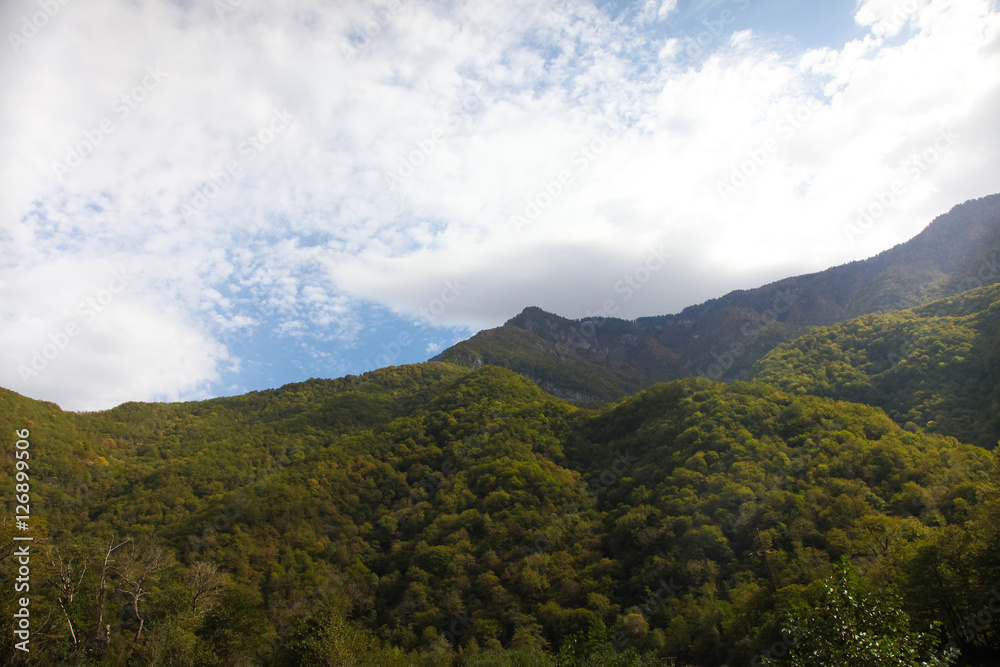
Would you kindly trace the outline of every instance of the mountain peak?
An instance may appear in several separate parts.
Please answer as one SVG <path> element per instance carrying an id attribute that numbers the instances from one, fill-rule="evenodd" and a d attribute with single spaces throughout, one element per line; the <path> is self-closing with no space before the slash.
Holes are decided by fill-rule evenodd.
<path id="1" fill-rule="evenodd" d="M 829 326 L 864 314 L 907 309 L 1000 280 L 1000 194 L 964 202 L 937 218 L 915 237 L 878 255 L 818 272 L 792 277 L 753 289 L 736 291 L 685 309 L 680 313 L 627 320 L 611 318 L 568 319 L 531 305 L 497 329 L 484 330 L 433 358 L 476 367 L 491 364 L 513 369 L 560 396 L 591 395 L 610 401 L 652 384 L 697 374 L 713 379 L 737 380 L 747 377 L 754 363 L 779 344 L 790 340 L 817 326 Z"/>
<path id="2" fill-rule="evenodd" d="M 544 310 L 536 306 L 530 306 L 525 308 L 517 315 L 505 322 L 504 326 L 512 326 L 536 333 L 542 331 L 560 327 L 571 323 L 571 320 Z"/>

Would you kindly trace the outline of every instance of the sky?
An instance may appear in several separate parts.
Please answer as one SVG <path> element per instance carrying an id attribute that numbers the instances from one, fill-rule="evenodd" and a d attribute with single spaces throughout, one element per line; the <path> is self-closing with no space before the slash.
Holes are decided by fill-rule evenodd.
<path id="1" fill-rule="evenodd" d="M 995 0 L 638 0 L 503 0 L 491 3 L 449 0 L 3 0 L 0 8 L 0 310 L 0 386 L 74 410 L 101 410 L 129 401 L 196 400 L 421 361 L 534 305 L 569 318 L 611 314 L 628 319 L 671 313 L 729 292 L 867 257 L 907 240 L 956 204 L 1000 191 L 1000 14 Z"/>

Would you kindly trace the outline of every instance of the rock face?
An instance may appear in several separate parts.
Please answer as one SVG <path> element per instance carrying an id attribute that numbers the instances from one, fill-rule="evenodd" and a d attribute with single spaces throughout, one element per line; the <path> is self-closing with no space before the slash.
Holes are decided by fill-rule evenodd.
<path id="1" fill-rule="evenodd" d="M 893 311 L 912 307 L 1000 280 L 1000 194 L 966 202 L 937 218 L 913 239 L 868 259 L 786 279 L 751 290 L 739 290 L 673 314 L 628 321 L 614 318 L 567 319 L 530 306 L 500 327 L 481 332 L 434 357 L 434 361 L 448 361 L 475 368 L 487 363 L 508 368 L 528 377 L 552 394 L 580 402 L 610 400 L 636 392 L 657 382 L 698 375 L 725 381 L 745 378 L 753 364 L 774 347 L 815 327 L 834 324 L 868 313 Z"/>

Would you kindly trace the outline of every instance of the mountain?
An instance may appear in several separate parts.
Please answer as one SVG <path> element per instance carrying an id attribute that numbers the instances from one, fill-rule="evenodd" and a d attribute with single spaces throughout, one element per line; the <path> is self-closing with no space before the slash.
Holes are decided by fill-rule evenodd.
<path id="1" fill-rule="evenodd" d="M 616 665 L 647 667 L 675 657 L 681 665 L 759 664 L 788 654 L 805 623 L 824 636 L 824 618 L 874 619 L 851 643 L 911 645 L 905 665 L 956 664 L 943 650 L 960 647 L 963 665 L 996 665 L 1000 659 L 1000 618 L 994 612 L 1000 568 L 1000 447 L 989 453 L 1000 432 L 1000 271 L 997 265 L 1000 195 L 959 205 L 912 240 L 871 259 L 730 294 L 674 315 L 627 321 L 611 318 L 570 321 L 534 308 L 445 352 L 439 360 L 335 379 L 313 379 L 247 395 L 173 404 L 127 403 L 107 411 L 73 414 L 0 388 L 0 432 L 7 434 L 0 483 L 15 503 L 0 527 L 0 631 L 16 638 L 30 628 L 31 654 L 26 658 L 12 642 L 0 643 L 0 663 L 21 664 L 516 666 Z"/>
<path id="2" fill-rule="evenodd" d="M 767 353 L 754 367 L 751 376 L 790 391 L 865 403 L 883 408 L 898 423 L 911 430 L 925 430 L 951 435 L 962 441 L 993 449 L 1000 438 L 1000 285 L 991 285 L 904 311 L 867 315 L 829 327 L 818 328 Z"/>
<path id="3" fill-rule="evenodd" d="M 746 379 L 754 363 L 777 345 L 792 339 L 817 326 L 827 326 L 868 313 L 900 310 L 1000 281 L 1000 194 L 962 203 L 932 222 L 915 238 L 869 259 L 775 282 L 752 290 L 739 290 L 673 314 L 627 321 L 611 318 L 566 319 L 531 307 L 497 328 L 486 330 L 440 353 L 433 360 L 451 362 L 474 368 L 487 363 L 513 369 L 555 395 L 581 403 L 614 400 L 661 381 L 699 375 L 718 380 Z"/>
<path id="4" fill-rule="evenodd" d="M 660 664 L 659 657 L 675 656 L 685 665 L 748 664 L 781 648 L 780 622 L 792 605 L 810 605 L 836 560 L 845 555 L 872 586 L 895 585 L 918 628 L 938 619 L 968 656 L 996 645 L 992 619 L 972 634 L 965 621 L 989 602 L 998 566 L 994 542 L 1000 519 L 1000 469 L 985 450 L 936 434 L 906 432 L 877 408 L 779 391 L 766 383 L 718 383 L 696 378 L 662 384 L 600 409 L 581 408 L 552 396 L 509 369 L 424 363 L 335 380 L 314 380 L 241 396 L 175 404 L 129 403 L 108 411 L 80 415 L 0 390 L 0 431 L 26 433 L 30 495 L 32 657 L 36 664 L 272 664 L 473 665 Z M 12 586 L 0 587 L 0 625 L 10 637 L 19 601 Z M 16 460 L 10 447 L 0 477 L 12 489 Z M 0 544 L 26 534 L 4 519 Z M 10 642 L 3 643 L 0 659 L 19 665 Z M 922 572 L 937 572 L 933 585 Z"/>

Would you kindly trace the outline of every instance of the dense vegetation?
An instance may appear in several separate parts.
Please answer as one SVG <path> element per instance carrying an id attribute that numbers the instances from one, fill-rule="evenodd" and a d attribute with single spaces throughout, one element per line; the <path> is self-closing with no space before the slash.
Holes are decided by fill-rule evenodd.
<path id="1" fill-rule="evenodd" d="M 987 451 L 940 434 L 904 431 L 877 408 L 782 392 L 767 384 L 720 384 L 697 378 L 659 385 L 612 405 L 586 410 L 552 396 L 517 374 L 490 365 L 475 370 L 432 362 L 336 380 L 315 380 L 237 397 L 182 404 L 127 404 L 106 412 L 74 415 L 0 389 L 0 426 L 10 443 L 15 429 L 31 429 L 33 664 L 627 665 L 674 655 L 682 664 L 731 665 L 787 656 L 791 643 L 782 630 L 802 607 L 824 599 L 824 583 L 841 557 L 851 559 L 865 585 L 878 592 L 891 585 L 901 598 L 892 621 L 928 634 L 926 649 L 940 651 L 953 641 L 966 662 L 995 660 L 1000 628 L 989 611 L 999 576 L 1000 468 Z M 0 595 L 0 622 L 9 638 L 15 601 L 6 558 Z M 14 451 L 5 445 L 0 487 L 12 498 Z M 0 649 L 7 663 L 24 659 L 6 642 Z M 0 544 L 9 545 L 15 528 L 4 520 Z"/>
<path id="2" fill-rule="evenodd" d="M 907 430 L 924 430 L 952 435 L 964 442 L 992 448 L 1000 437 L 1000 287 L 994 284 L 906 311 L 868 315 L 831 327 L 819 328 L 774 350 L 755 365 L 754 376 L 791 392 L 833 397 L 879 406 Z"/>

